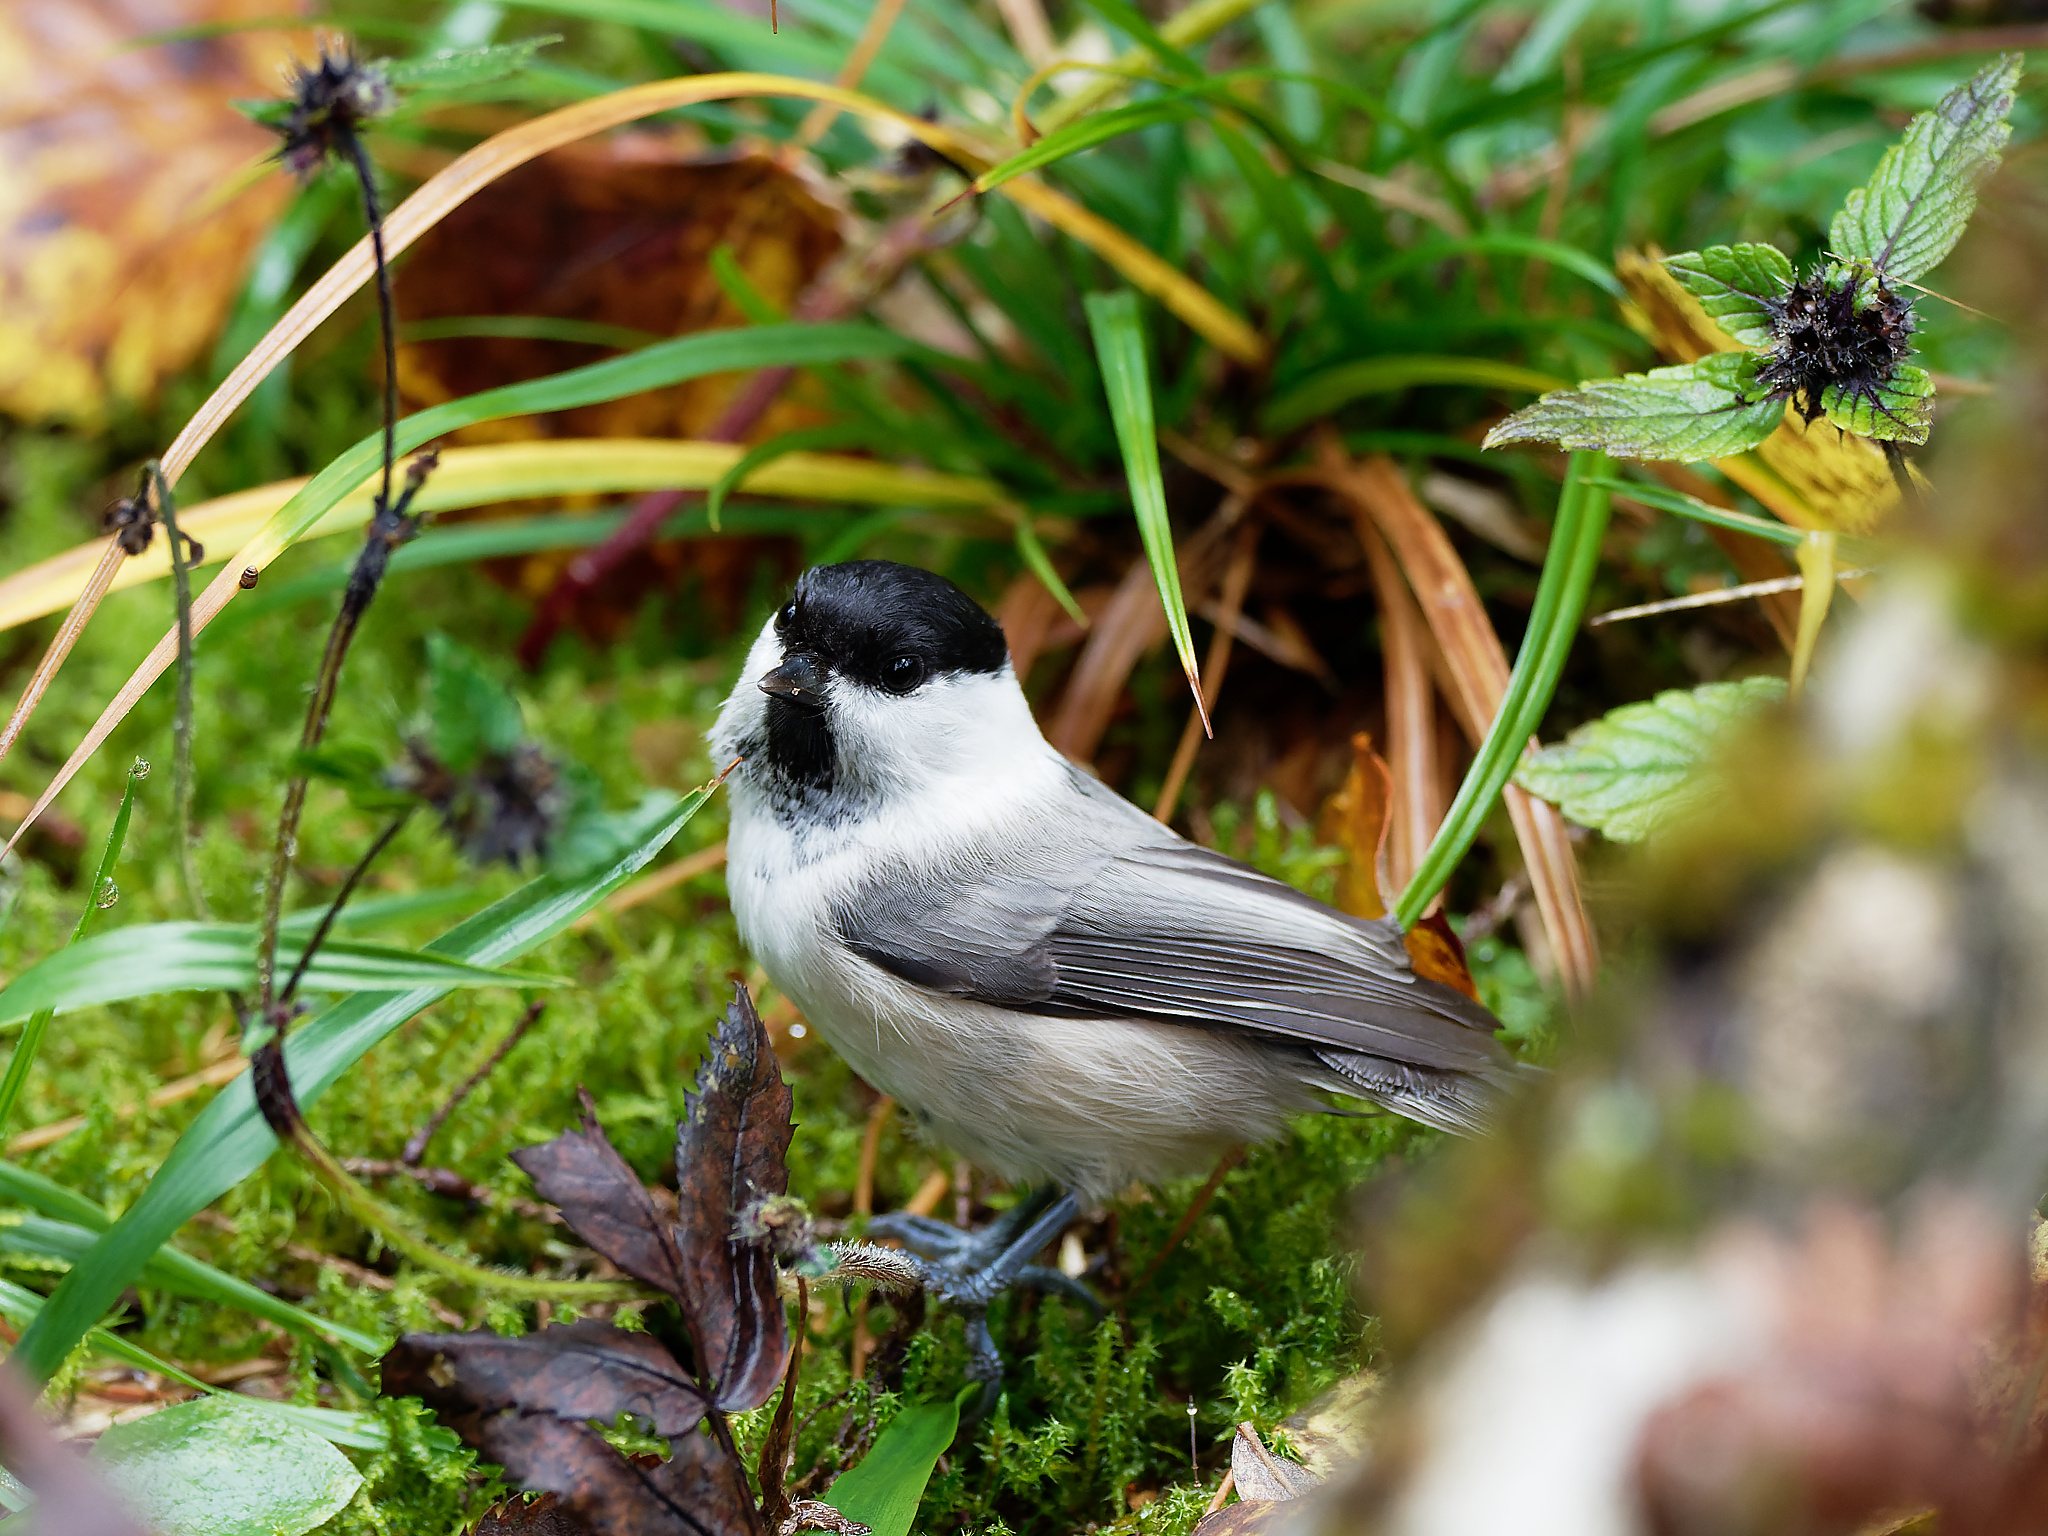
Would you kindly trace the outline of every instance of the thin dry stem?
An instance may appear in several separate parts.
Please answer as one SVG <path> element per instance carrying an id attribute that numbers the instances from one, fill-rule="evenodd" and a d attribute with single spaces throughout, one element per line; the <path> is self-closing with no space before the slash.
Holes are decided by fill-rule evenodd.
<path id="1" fill-rule="evenodd" d="M 1236 626 L 1255 570 L 1259 526 L 1249 520 L 1242 525 L 1224 579 L 1210 646 L 1201 670 L 1203 698 L 1191 710 L 1154 810 L 1155 819 L 1165 823 L 1173 817 L 1200 743 L 1207 734 L 1207 710 L 1213 709 L 1223 684 L 1233 650 Z"/>

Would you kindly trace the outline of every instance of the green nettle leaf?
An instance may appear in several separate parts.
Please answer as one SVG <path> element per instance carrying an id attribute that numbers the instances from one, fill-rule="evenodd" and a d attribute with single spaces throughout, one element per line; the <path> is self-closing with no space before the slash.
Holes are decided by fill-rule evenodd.
<path id="1" fill-rule="evenodd" d="M 455 91 L 496 82 L 527 70 L 539 50 L 562 40 L 560 34 L 550 34 L 503 44 L 444 50 L 413 59 L 378 61 L 388 81 L 411 95 Z"/>
<path id="2" fill-rule="evenodd" d="M 1667 257 L 1663 264 L 1700 301 L 1707 314 L 1737 341 L 1752 347 L 1766 346 L 1772 339 L 1772 302 L 1780 299 L 1795 281 L 1793 264 L 1773 245 L 1744 244 L 1717 246 Z"/>
<path id="3" fill-rule="evenodd" d="M 515 750 L 525 738 L 522 710 L 510 691 L 486 670 L 477 653 L 442 634 L 428 636 L 428 712 L 435 753 L 448 767 L 459 771 L 470 767 L 487 753 L 507 754 Z"/>
<path id="4" fill-rule="evenodd" d="M 1738 682 L 1708 684 L 1690 691 L 1670 690 L 1647 702 L 1624 706 L 1571 733 L 1564 741 L 1531 753 L 1517 769 L 1513 780 L 1528 793 L 1556 804 L 1567 817 L 1620 842 L 1638 841 L 1709 792 L 1699 770 L 1733 722 L 1784 699 L 1787 683 L 1776 677 L 1754 677 Z"/>
<path id="5" fill-rule="evenodd" d="M 1497 425 L 1485 438 L 1486 449 L 1519 442 L 1555 443 L 1568 449 L 1597 449 L 1631 459 L 1696 462 L 1742 453 L 1760 443 L 1783 419 L 1783 403 L 1760 394 L 1755 378 L 1756 355 L 1746 353 L 1717 353 L 1690 364 L 1586 383 L 1577 389 L 1550 393 Z"/>
<path id="6" fill-rule="evenodd" d="M 1913 365 L 1898 365 L 1890 380 L 1850 385 L 1831 385 L 1822 393 L 1820 402 L 1829 422 L 1841 430 L 1872 438 L 1922 445 L 1927 439 L 1931 428 L 1933 383 L 1928 371 Z"/>
<path id="7" fill-rule="evenodd" d="M 1954 247 L 1975 208 L 1978 185 L 1997 164 L 2010 132 L 2008 119 L 2022 65 L 2020 55 L 2004 55 L 1942 100 L 1937 107 L 1914 118 L 1901 141 L 1888 150 L 1865 186 L 1849 194 L 1830 229 L 1830 243 L 1835 256 L 1868 262 L 1889 281 L 1912 281 L 1936 267 Z"/>
<path id="8" fill-rule="evenodd" d="M 152 1528 L 174 1536 L 299 1536 L 324 1524 L 351 1501 L 364 1481 L 347 1459 L 325 1441 L 277 1416 L 221 1396 L 182 1403 L 129 1424 L 113 1426 L 100 1437 L 89 1458 Z"/>

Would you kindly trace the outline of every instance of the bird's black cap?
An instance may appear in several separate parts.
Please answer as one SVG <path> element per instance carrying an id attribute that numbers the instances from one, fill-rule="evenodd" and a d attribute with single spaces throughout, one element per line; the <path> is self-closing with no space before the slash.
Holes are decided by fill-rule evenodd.
<path id="1" fill-rule="evenodd" d="M 887 692 L 908 693 L 934 675 L 999 673 L 1007 661 L 1007 644 L 1000 626 L 979 604 L 946 578 L 922 569 L 887 561 L 865 560 L 813 568 L 800 577 L 792 596 L 775 618 L 775 630 L 787 654 L 813 658 L 832 673 Z"/>

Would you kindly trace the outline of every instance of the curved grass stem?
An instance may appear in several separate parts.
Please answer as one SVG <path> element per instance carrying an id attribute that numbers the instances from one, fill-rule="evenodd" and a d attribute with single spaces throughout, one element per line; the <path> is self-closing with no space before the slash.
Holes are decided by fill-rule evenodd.
<path id="1" fill-rule="evenodd" d="M 1581 451 L 1572 454 L 1530 620 L 1501 704 L 1443 822 L 1392 914 L 1404 930 L 1416 922 L 1443 888 L 1486 821 L 1550 703 L 1583 612 L 1608 521 L 1611 494 L 1599 481 L 1613 473 L 1611 461 L 1602 453 Z"/>

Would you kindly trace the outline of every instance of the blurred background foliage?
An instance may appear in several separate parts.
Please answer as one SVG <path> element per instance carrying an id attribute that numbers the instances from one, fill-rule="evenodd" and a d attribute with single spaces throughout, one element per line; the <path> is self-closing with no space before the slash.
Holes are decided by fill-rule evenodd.
<path id="1" fill-rule="evenodd" d="M 1545 385 L 1657 365 L 1656 329 L 1614 275 L 1618 255 L 1769 241 L 1803 265 L 1822 254 L 1827 218 L 1905 124 L 1993 52 L 2048 41 L 2027 6 L 1725 0 L 1273 0 L 1134 9 L 1108 0 L 905 0 L 857 83 L 876 99 L 1015 152 L 1016 103 L 1039 131 L 1133 103 L 1150 114 L 1038 174 L 1243 317 L 1260 358 L 1233 357 L 1150 299 L 1145 307 L 1167 498 L 1217 734 L 1199 747 L 1129 498 L 1082 300 L 1122 281 L 1100 248 L 1053 229 L 904 138 L 799 100 L 764 98 L 682 108 L 537 160 L 466 202 L 398 263 L 401 385 L 409 411 L 718 327 L 864 317 L 916 343 L 901 360 L 707 377 L 607 404 L 465 428 L 462 445 L 597 438 L 767 442 L 830 427 L 833 451 L 972 477 L 997 489 L 980 510 L 739 490 L 712 534 L 694 493 L 654 509 L 668 526 L 587 579 L 572 564 L 632 504 L 592 494 L 518 496 L 448 515 L 476 538 L 394 576 L 353 657 L 332 734 L 392 756 L 423 705 L 428 636 L 457 635 L 514 688 L 533 736 L 590 769 L 612 806 L 710 777 L 702 736 L 758 624 L 804 564 L 873 555 L 939 568 L 997 610 L 1050 738 L 1184 830 L 1332 900 L 1369 860 L 1341 804 L 1367 732 L 1393 772 L 1396 888 L 1421 852 L 1397 818 L 1441 816 L 1474 745 L 1436 630 L 1401 630 L 1373 564 L 1373 519 L 1421 517 L 1440 529 L 1509 655 L 1528 621 L 1564 461 L 1478 450 L 1485 429 Z M 12 571 L 75 547 L 238 359 L 362 233 L 350 186 L 332 173 L 294 187 L 231 99 L 268 95 L 325 28 L 380 56 L 553 37 L 519 74 L 403 106 L 367 139 L 390 202 L 511 124 L 642 81 L 729 68 L 839 78 L 876 13 L 846 0 L 735 0 L 340 1 L 312 16 L 259 0 L 19 0 L 0 14 L 0 489 Z M 995 1331 L 1015 1367 L 1004 1407 L 940 1467 L 920 1529 L 1187 1531 L 1215 1493 L 1240 1421 L 1271 1435 L 1322 1391 L 1397 1359 L 1489 1286 L 1533 1230 L 1577 1231 L 1610 1257 L 1647 1233 L 1689 1234 L 1738 1200 L 1758 1083 L 1642 1070 L 1617 1020 L 1657 1016 L 1646 980 L 1585 1016 L 1568 1070 L 1506 1143 L 1443 1157 L 1436 1135 L 1389 1119 L 1314 1118 L 1201 1183 L 1134 1194 L 1073 1233 L 1060 1257 L 1112 1302 L 1101 1330 L 1055 1302 L 1005 1301 Z M 311 1121 L 440 1242 L 499 1264 L 563 1259 L 504 1155 L 567 1124 L 579 1082 L 642 1175 L 659 1174 L 706 1026 L 748 965 L 721 897 L 716 801 L 672 852 L 694 874 L 598 914 L 529 962 L 575 982 L 450 1118 L 427 1158 L 468 1186 L 454 1199 L 389 1168 L 407 1138 L 514 1026 L 517 998 L 458 992 L 371 1053 Z M 1991 744 L 1927 738 L 1868 782 L 1810 790 L 1828 752 L 1781 723 L 1758 728 L 1739 793 L 1641 865 L 1581 831 L 1561 891 L 1633 965 L 1666 932 L 1707 955 L 1753 930 L 1736 910 L 1759 878 L 1788 903 L 1829 837 L 1955 843 Z M 1976 310 L 1923 299 L 1918 346 L 1943 387 L 1935 443 L 1955 434 L 1996 465 L 1949 520 L 1904 531 L 1982 589 L 1993 652 L 2038 646 L 2038 564 L 1995 487 L 2038 480 L 2010 394 L 2038 207 L 2038 94 L 2023 80 L 2009 165 L 1962 254 Z M 315 540 L 285 556 L 200 639 L 196 869 L 220 916 L 248 919 L 344 541 Z M 233 1024 L 219 999 L 175 996 L 63 1016 L 30 1077 L 12 1157 L 119 1213 L 233 1064 Z M 180 1237 L 225 1269 L 373 1333 L 536 1319 L 431 1282 L 379 1251 L 289 1158 L 275 1158 Z M 798 1100 L 791 1188 L 840 1231 L 914 1199 L 979 1220 L 1014 1194 L 923 1145 L 770 993 L 764 1007 Z M 358 292 L 264 383 L 184 477 L 183 506 L 319 470 L 376 425 L 374 306 Z M 1796 593 L 1593 628 L 1573 648 L 1543 739 L 1665 689 L 1784 672 Z M 951 1391 L 964 1356 L 955 1319 L 909 1335 L 886 1303 L 814 1299 L 795 1467 L 829 1476 L 905 1401 Z M 1505 812 L 1446 892 L 1480 992 L 1525 1055 L 1549 1062 L 1567 1036 L 1557 931 Z M 9 976 L 63 942 L 135 756 L 169 766 L 169 682 L 147 695 L 10 864 L 0 966 Z M 141 1285 L 126 1297 L 119 1330 L 205 1378 L 304 1403 L 366 1407 L 363 1358 L 315 1351 L 258 1319 Z M 0 814 L 17 819 L 172 615 L 161 581 L 111 596 L 0 774 Z M 1791 573 L 1781 549 L 1622 498 L 1592 590 L 1595 612 Z M 370 1481 L 334 1530 L 454 1531 L 488 1501 L 466 1458 L 388 1404 L 389 1449 L 354 1453 Z M 417 944 L 516 882 L 473 870 L 421 819 L 379 868 L 375 896 L 440 893 L 363 932 Z M 106 921 L 183 918 L 165 772 L 146 785 Z M 292 905 L 321 901 L 378 827 L 337 789 L 316 785 Z M 174 1393 L 164 1381 L 81 1359 L 62 1384 L 81 1430 Z M 1402 493 L 1367 513 L 1331 487 L 1331 460 L 1388 464 Z M 10 687 L 26 679 L 57 621 L 40 616 L 0 633 Z M 1668 485 L 1767 518 L 1739 477 L 1696 465 Z M 0 1230 L 0 1266 L 40 1290 L 64 1264 Z M 1030 569 L 1035 541 L 1089 625 Z M 1907 1162 L 1861 1192 L 1896 1193 L 1925 1169 Z M 1417 1177 L 1463 1192 L 1402 1203 Z"/>

